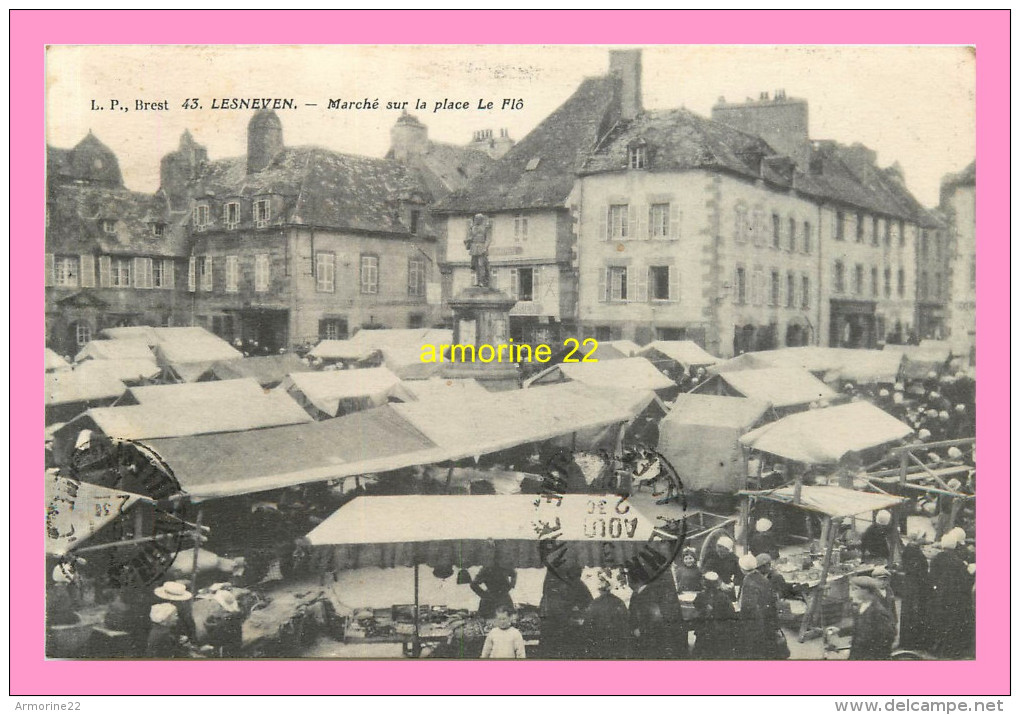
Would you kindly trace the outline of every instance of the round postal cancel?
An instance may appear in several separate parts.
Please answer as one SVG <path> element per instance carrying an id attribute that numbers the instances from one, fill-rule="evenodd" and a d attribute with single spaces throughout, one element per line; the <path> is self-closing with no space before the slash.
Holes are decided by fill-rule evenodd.
<path id="1" fill-rule="evenodd" d="M 687 497 L 677 470 L 659 453 L 640 447 L 616 459 L 602 452 L 603 467 L 600 475 L 588 487 L 589 493 L 580 493 L 579 468 L 572 453 L 565 449 L 559 450 L 547 461 L 541 494 L 533 501 L 535 509 L 532 527 L 538 537 L 541 562 L 558 578 L 566 581 L 581 565 L 624 569 L 630 577 L 647 583 L 666 573 L 682 550 L 687 534 Z"/>
<path id="2" fill-rule="evenodd" d="M 60 559 L 58 565 L 69 579 L 79 570 L 118 588 L 142 588 L 157 582 L 168 572 L 192 527 L 186 518 L 188 500 L 168 465 L 148 447 L 129 440 L 93 435 L 75 448 L 64 474 L 48 476 L 46 515 L 47 553 Z"/>

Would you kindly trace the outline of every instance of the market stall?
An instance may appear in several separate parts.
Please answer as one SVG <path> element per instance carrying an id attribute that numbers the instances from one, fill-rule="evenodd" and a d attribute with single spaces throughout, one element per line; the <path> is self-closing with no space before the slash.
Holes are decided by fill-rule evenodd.
<path id="1" fill-rule="evenodd" d="M 524 388 L 569 382 L 579 382 L 586 385 L 606 387 L 627 388 L 655 391 L 661 398 L 677 388 L 677 384 L 665 376 L 647 359 L 641 357 L 630 357 L 592 363 L 562 363 L 549 367 L 528 380 L 524 384 Z"/>
<path id="2" fill-rule="evenodd" d="M 699 367 L 708 367 L 719 362 L 719 358 L 710 354 L 693 341 L 685 340 L 680 341 L 655 341 L 637 351 L 634 355 L 648 358 L 659 370 L 679 368 L 683 370 L 690 371 Z"/>
<path id="3" fill-rule="evenodd" d="M 412 653 L 418 654 L 425 621 L 429 638 L 448 639 L 457 634 L 464 639 L 471 630 L 484 637 L 485 625 L 462 618 L 437 622 L 420 602 L 418 566 L 426 565 L 449 572 L 478 565 L 508 568 L 540 568 L 552 562 L 556 567 L 621 565 L 660 544 L 668 552 L 671 537 L 662 531 L 664 514 L 682 523 L 685 514 L 679 505 L 655 505 L 651 496 L 638 496 L 628 500 L 612 495 L 569 494 L 560 496 L 513 495 L 505 496 L 397 496 L 357 497 L 310 532 L 306 537 L 317 553 L 323 572 L 335 572 L 353 568 L 414 566 L 414 604 L 408 609 Z"/>
<path id="4" fill-rule="evenodd" d="M 276 390 L 292 397 L 315 419 L 327 419 L 386 404 L 391 396 L 405 401 L 411 399 L 408 392 L 404 390 L 400 379 L 386 367 L 318 372 L 300 372 L 288 375 Z"/>
<path id="5" fill-rule="evenodd" d="M 751 398 L 770 403 L 777 410 L 790 411 L 803 408 L 812 403 L 828 401 L 836 397 L 837 393 L 806 370 L 795 368 L 764 368 L 720 372 L 691 391 L 701 394 L 712 394 Z"/>
<path id="6" fill-rule="evenodd" d="M 272 388 L 278 386 L 289 374 L 313 371 L 313 367 L 293 353 L 280 354 L 219 361 L 214 363 L 199 377 L 197 381 L 228 380 L 246 378 L 255 379 L 263 388 Z"/>
<path id="7" fill-rule="evenodd" d="M 74 370 L 58 370 L 53 372 L 46 373 L 44 389 L 45 403 L 45 420 L 47 425 L 68 420 L 90 407 L 108 405 L 112 403 L 124 393 L 127 387 L 121 380 L 104 373 L 96 375 L 87 375 Z"/>
<path id="8" fill-rule="evenodd" d="M 902 503 L 903 499 L 892 495 L 859 491 L 831 486 L 802 486 L 798 484 L 773 490 L 739 492 L 745 499 L 742 510 L 744 519 L 753 512 L 756 501 L 765 501 L 786 505 L 814 516 L 820 520 L 819 537 L 809 542 L 806 548 L 784 555 L 774 567 L 790 585 L 807 591 L 807 606 L 800 625 L 800 641 L 820 633 L 818 628 L 834 623 L 842 617 L 849 595 L 847 583 L 850 576 L 869 572 L 885 561 L 868 563 L 836 546 L 840 520 L 894 508 Z"/>

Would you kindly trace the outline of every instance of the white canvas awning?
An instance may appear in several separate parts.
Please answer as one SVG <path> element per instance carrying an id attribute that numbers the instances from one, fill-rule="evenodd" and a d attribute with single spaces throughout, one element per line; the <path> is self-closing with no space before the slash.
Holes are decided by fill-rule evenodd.
<path id="1" fill-rule="evenodd" d="M 847 452 L 858 452 L 894 442 L 913 433 L 911 428 L 868 402 L 860 401 L 832 407 L 812 410 L 788 416 L 747 433 L 739 440 L 744 446 L 788 459 L 809 464 L 829 464 L 838 462 Z"/>
<path id="2" fill-rule="evenodd" d="M 798 507 L 834 518 L 842 518 L 891 508 L 905 501 L 903 498 L 885 494 L 858 491 L 834 486 L 802 486 Z M 788 504 L 795 504 L 795 487 L 790 486 L 766 492 L 749 493 L 757 497 Z"/>
<path id="3" fill-rule="evenodd" d="M 385 404 L 391 395 L 406 400 L 411 398 L 403 389 L 401 381 L 394 373 L 385 367 L 360 369 L 319 372 L 302 372 L 288 375 L 277 389 L 287 393 L 315 417 L 327 418 Z"/>
<path id="4" fill-rule="evenodd" d="M 638 351 L 635 355 L 650 357 L 655 363 L 659 355 L 680 364 L 685 368 L 708 366 L 719 362 L 719 358 L 710 354 L 693 341 L 655 341 Z"/>
<path id="5" fill-rule="evenodd" d="M 662 373 L 645 357 L 632 357 L 591 363 L 562 363 L 547 368 L 526 382 L 525 387 L 553 384 L 566 381 L 573 381 L 592 386 L 639 389 L 656 391 L 675 388 L 676 384 Z"/>
<path id="6" fill-rule="evenodd" d="M 721 381 L 732 391 L 741 396 L 767 402 L 778 408 L 802 405 L 821 400 L 826 400 L 836 397 L 836 393 L 806 370 L 790 368 L 767 368 L 759 369 L 722 372 L 697 388 L 698 393 L 706 394 L 711 392 L 710 382 Z"/>
<path id="7" fill-rule="evenodd" d="M 76 403 L 83 403 L 117 399 L 127 388 L 121 380 L 105 374 L 85 374 L 75 370 L 62 370 L 45 374 L 45 406 L 51 406 Z"/>
<path id="8" fill-rule="evenodd" d="M 71 367 L 67 360 L 50 348 L 45 348 L 44 357 L 44 364 L 46 372 L 69 369 Z"/>
<path id="9" fill-rule="evenodd" d="M 161 369 L 152 357 L 148 359 L 141 358 L 129 359 L 89 359 L 74 366 L 74 371 L 86 379 L 100 379 L 104 377 L 116 379 L 128 384 L 135 384 L 154 379 L 160 375 Z"/>
<path id="10" fill-rule="evenodd" d="M 87 342 L 75 357 L 75 362 L 81 362 L 88 359 L 105 360 L 142 360 L 155 361 L 155 356 L 146 341 L 141 339 L 118 339 L 116 340 L 94 340 Z"/>

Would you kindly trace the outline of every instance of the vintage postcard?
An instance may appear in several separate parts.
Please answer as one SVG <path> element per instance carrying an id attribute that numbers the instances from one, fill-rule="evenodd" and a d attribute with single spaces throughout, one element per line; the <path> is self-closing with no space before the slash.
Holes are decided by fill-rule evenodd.
<path id="1" fill-rule="evenodd" d="M 979 652 L 978 542 L 1003 526 L 981 524 L 977 484 L 977 52 L 970 45 L 648 45 L 487 44 L 49 44 L 45 51 L 45 215 L 44 265 L 45 427 L 45 623 L 37 624 L 47 662 L 120 661 L 398 660 L 683 661 L 772 661 L 777 674 L 801 661 L 974 661 Z"/>

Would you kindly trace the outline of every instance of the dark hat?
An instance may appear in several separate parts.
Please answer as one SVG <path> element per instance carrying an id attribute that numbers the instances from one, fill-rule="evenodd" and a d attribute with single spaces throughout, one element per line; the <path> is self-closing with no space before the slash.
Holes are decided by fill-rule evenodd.
<path id="1" fill-rule="evenodd" d="M 436 578 L 445 579 L 453 575 L 453 566 L 450 564 L 441 564 L 433 568 L 433 574 Z"/>
<path id="2" fill-rule="evenodd" d="M 472 580 L 471 576 L 468 570 L 463 568 L 459 570 L 456 581 L 457 585 L 463 585 L 470 584 Z"/>

